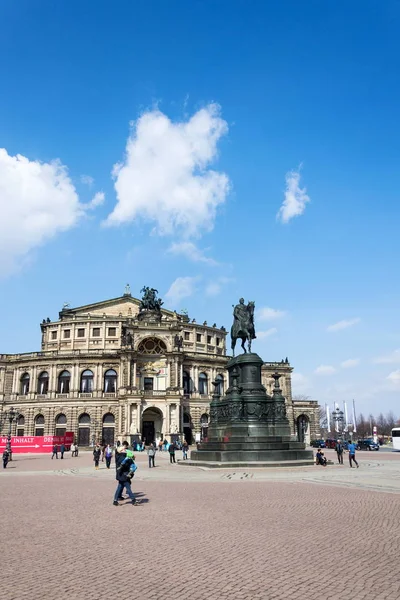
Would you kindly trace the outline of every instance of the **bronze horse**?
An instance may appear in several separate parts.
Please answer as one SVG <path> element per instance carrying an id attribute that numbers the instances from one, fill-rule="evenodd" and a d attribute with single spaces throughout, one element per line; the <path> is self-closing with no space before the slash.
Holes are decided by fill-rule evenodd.
<path id="1" fill-rule="evenodd" d="M 235 321 L 231 329 L 231 347 L 234 357 L 235 355 L 235 350 L 237 339 L 242 339 L 242 346 L 244 353 L 251 352 L 251 348 L 252 340 L 256 338 L 254 322 L 254 313 L 255 303 L 251 300 L 246 307 L 247 314 L 245 319 Z M 248 350 L 246 350 L 245 344 L 246 340 L 248 343 Z"/>

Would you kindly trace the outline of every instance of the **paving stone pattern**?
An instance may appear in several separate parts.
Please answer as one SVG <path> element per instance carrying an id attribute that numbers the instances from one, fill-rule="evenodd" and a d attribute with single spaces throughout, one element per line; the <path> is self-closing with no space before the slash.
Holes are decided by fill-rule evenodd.
<path id="1" fill-rule="evenodd" d="M 290 480 L 258 480 L 248 472 L 219 473 L 199 481 L 191 469 L 168 464 L 166 457 L 159 457 L 160 468 L 148 471 L 144 455 L 138 458 L 139 469 L 133 487 L 142 503 L 137 507 L 124 503 L 116 508 L 111 504 L 115 488 L 114 471 L 92 469 L 90 456 L 72 460 L 50 464 L 47 457 L 35 460 L 19 458 L 7 473 L 1 472 L 0 485 L 2 558 L 1 563 L 0 598 L 6 600 L 39 600 L 168 599 L 264 599 L 318 600 L 328 597 L 383 600 L 400 600 L 399 560 L 400 546 L 400 495 Z M 168 480 L 171 475 L 181 480 Z"/>

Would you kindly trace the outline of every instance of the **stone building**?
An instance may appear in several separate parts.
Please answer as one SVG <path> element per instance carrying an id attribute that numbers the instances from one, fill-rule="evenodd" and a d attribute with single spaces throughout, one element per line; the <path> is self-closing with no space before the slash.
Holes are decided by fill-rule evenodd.
<path id="1" fill-rule="evenodd" d="M 122 297 L 75 308 L 64 306 L 55 322 L 47 318 L 41 324 L 42 339 L 40 352 L 0 355 L 0 432 L 7 433 L 7 411 L 12 405 L 19 414 L 12 435 L 61 435 L 68 431 L 74 432 L 79 445 L 86 446 L 97 440 L 113 443 L 118 439 L 144 439 L 148 442 L 162 438 L 172 439 L 185 436 L 189 443 L 207 436 L 209 406 L 214 382 L 223 394 L 227 386 L 226 361 L 226 331 L 224 327 L 198 323 L 187 316 L 161 308 L 162 301 L 156 299 L 157 311 L 147 310 L 144 301 L 133 298 L 128 287 Z M 308 438 L 316 436 L 318 402 L 297 403 L 292 401 L 291 384 L 292 368 L 287 360 L 277 363 L 264 363 L 263 381 L 269 393 L 273 381 L 270 375 L 276 370 L 282 374 L 281 382 L 293 434 Z M 146 292 L 155 300 L 155 289 Z"/>

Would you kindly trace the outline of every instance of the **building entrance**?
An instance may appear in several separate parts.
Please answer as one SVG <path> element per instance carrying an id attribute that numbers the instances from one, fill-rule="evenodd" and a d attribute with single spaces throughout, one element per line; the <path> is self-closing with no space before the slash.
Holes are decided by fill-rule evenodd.
<path id="1" fill-rule="evenodd" d="M 163 433 L 163 414 L 159 408 L 155 407 L 150 407 L 145 409 L 142 416 L 142 426 L 141 430 L 142 438 L 146 444 L 151 444 L 149 443 L 155 442 L 162 437 Z"/>
<path id="2" fill-rule="evenodd" d="M 146 445 L 148 445 L 154 442 L 155 442 L 155 430 L 154 421 L 143 421 L 142 432 L 142 439 L 144 440 Z"/>

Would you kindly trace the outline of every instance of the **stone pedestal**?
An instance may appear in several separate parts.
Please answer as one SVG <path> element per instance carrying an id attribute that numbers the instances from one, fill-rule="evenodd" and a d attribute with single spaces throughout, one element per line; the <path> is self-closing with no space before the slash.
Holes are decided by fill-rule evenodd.
<path id="1" fill-rule="evenodd" d="M 192 451 L 190 461 L 183 461 L 181 464 L 215 467 L 300 466 L 313 464 L 313 452 L 305 449 L 305 444 L 292 439 L 286 412 L 285 400 L 279 386 L 279 373 L 274 374 L 275 384 L 273 395 L 269 396 L 261 382 L 261 372 L 262 360 L 256 353 L 247 353 L 232 359 L 226 366 L 229 373 L 229 386 L 224 397 L 215 392 L 210 409 L 210 422 L 208 430 L 208 441 L 199 444 L 197 451 Z"/>

